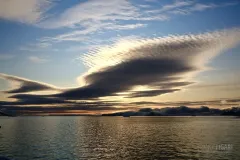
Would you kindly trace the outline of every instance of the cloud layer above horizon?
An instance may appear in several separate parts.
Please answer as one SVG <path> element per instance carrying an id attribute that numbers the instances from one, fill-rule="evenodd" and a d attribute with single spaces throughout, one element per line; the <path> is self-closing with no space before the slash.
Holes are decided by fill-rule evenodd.
<path id="1" fill-rule="evenodd" d="M 57 90 L 57 88 L 47 84 L 5 74 L 1 74 L 0 77 L 9 81 L 15 81 L 20 83 L 20 87 L 5 92 L 8 93 L 17 93 L 9 98 L 16 98 L 18 101 L 9 103 L 3 101 L 1 105 L 17 105 L 56 104 L 73 104 L 71 100 L 92 101 L 95 103 L 101 101 L 101 98 L 110 96 L 126 98 L 151 97 L 174 92 L 180 91 L 183 87 L 194 83 L 194 75 L 207 69 L 207 65 L 210 60 L 227 50 L 239 44 L 240 40 L 240 28 L 232 29 L 194 35 L 182 35 L 163 37 L 158 37 L 150 39 L 138 38 L 140 39 L 126 39 L 120 40 L 109 46 L 103 47 L 93 50 L 81 57 L 82 60 L 89 69 L 87 72 L 78 78 L 81 85 L 80 87 L 61 90 L 55 94 L 30 94 L 27 92 L 50 90 Z"/>

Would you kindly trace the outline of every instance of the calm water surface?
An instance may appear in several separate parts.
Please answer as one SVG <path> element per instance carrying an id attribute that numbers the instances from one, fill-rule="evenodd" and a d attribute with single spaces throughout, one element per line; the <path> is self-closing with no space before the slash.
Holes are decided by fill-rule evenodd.
<path id="1" fill-rule="evenodd" d="M 61 160 L 96 159 L 125 159 L 123 160 L 132 159 L 200 159 L 238 160 L 240 159 L 240 119 L 231 117 L 132 117 L 128 118 L 118 117 L 80 117 L 76 116 L 62 117 L 53 116 L 47 117 L 15 117 L 11 118 L 5 117 L 0 117 L 0 150 L 0 156 L 4 156 L 14 160 Z"/>

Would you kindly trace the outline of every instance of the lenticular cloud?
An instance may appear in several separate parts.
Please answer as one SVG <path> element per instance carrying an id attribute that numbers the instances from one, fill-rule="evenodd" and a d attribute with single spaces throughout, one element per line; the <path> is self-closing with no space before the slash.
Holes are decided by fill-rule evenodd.
<path id="1" fill-rule="evenodd" d="M 196 35 L 192 34 L 184 35 L 173 35 L 165 37 L 160 37 L 148 39 L 146 38 L 137 38 L 123 39 L 116 42 L 112 45 L 97 48 L 84 55 L 82 59 L 85 65 L 89 67 L 88 72 L 78 78 L 82 86 L 80 88 L 69 91 L 60 96 L 75 97 L 82 96 L 86 98 L 84 93 L 89 93 L 89 96 L 93 98 L 104 96 L 114 95 L 121 92 L 130 93 L 125 97 L 136 97 L 136 95 L 147 95 L 139 93 L 156 93 L 151 95 L 158 96 L 159 90 L 166 89 L 170 92 L 180 90 L 181 87 L 192 83 L 190 80 L 195 74 L 206 69 L 206 64 L 213 58 L 240 43 L 240 29 L 231 29 L 229 30 L 225 30 L 205 33 Z M 184 85 L 168 87 L 173 83 L 184 84 Z M 140 90 L 136 90 L 136 86 L 145 86 Z"/>

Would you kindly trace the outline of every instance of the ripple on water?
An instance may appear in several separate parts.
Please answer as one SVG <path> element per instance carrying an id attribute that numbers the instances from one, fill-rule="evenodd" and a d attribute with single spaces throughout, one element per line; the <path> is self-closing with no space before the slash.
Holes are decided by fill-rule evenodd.
<path id="1" fill-rule="evenodd" d="M 81 159 L 144 159 L 233 159 L 237 160 L 240 156 L 240 139 L 239 135 L 240 131 L 240 125 L 239 121 L 228 117 L 160 117 L 133 117 L 129 118 L 115 117 L 49 117 L 26 117 L 4 118 L 0 118 L 0 125 L 3 126 L 0 131 L 0 156 L 4 156 L 16 160 L 27 160 L 31 159 L 44 160 L 49 160 L 64 159 L 68 160 Z M 225 144 L 230 145 L 230 148 L 218 148 Z"/>

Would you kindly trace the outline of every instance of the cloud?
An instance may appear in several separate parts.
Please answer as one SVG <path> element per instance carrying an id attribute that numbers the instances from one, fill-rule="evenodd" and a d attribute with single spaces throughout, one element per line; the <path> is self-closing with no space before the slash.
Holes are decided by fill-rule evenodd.
<path id="1" fill-rule="evenodd" d="M 138 59 L 123 63 L 94 72 L 85 76 L 85 80 L 88 84 L 80 88 L 69 90 L 65 92 L 58 94 L 57 97 L 65 97 L 68 99 L 77 99 L 96 98 L 104 96 L 110 96 L 116 93 L 130 90 L 133 87 L 139 85 L 145 85 L 157 82 L 164 82 L 172 77 L 177 76 L 182 73 L 194 70 L 191 66 L 186 65 L 182 62 L 176 60 L 160 58 L 158 59 Z"/>
<path id="2" fill-rule="evenodd" d="M 54 104 L 67 104 L 67 102 L 65 102 L 65 101 L 58 98 L 44 97 L 46 96 L 39 95 L 23 94 L 18 94 L 16 95 L 11 96 L 8 98 L 12 98 L 18 100 L 16 101 L 6 102 L 2 101 L 2 103 L 0 100 L 0 105 L 12 105 L 10 106 L 15 105 L 32 105 L 49 104 L 47 105 Z"/>
<path id="3" fill-rule="evenodd" d="M 44 0 L 24 0 L 24 3 L 17 0 L 9 0 L 7 1 L 0 1 L 0 18 L 8 20 L 20 22 L 34 25 L 43 28 L 57 28 L 66 27 L 80 30 L 81 31 L 87 31 L 91 30 L 96 31 L 90 26 L 96 26 L 96 24 L 106 25 L 109 24 L 115 25 L 119 25 L 119 31 L 121 28 L 125 29 L 127 28 L 132 29 L 132 27 L 124 27 L 118 24 L 120 20 L 121 21 L 137 20 L 138 21 L 164 21 L 170 18 L 169 12 L 176 13 L 181 10 L 186 9 L 192 12 L 195 11 L 202 11 L 206 9 L 212 9 L 218 7 L 222 7 L 234 5 L 238 4 L 237 2 L 217 4 L 213 3 L 198 3 L 195 1 L 188 1 L 178 0 L 171 3 L 165 4 L 157 10 L 152 6 L 141 2 L 136 4 L 127 0 L 111 0 L 111 3 L 107 0 L 92 0 L 79 3 L 71 7 L 64 10 L 58 14 L 50 15 L 47 11 L 54 6 L 58 6 L 62 1 Z M 84 25 L 84 23 L 88 23 L 91 25 Z M 133 23 L 128 25 L 137 25 Z"/>
<path id="4" fill-rule="evenodd" d="M 186 15 L 190 14 L 194 12 L 201 12 L 207 10 L 218 8 L 226 7 L 231 6 L 238 5 L 238 2 L 231 2 L 229 3 L 217 3 L 219 4 L 215 3 L 193 3 L 190 5 L 186 7 L 181 8 L 177 8 L 173 10 L 168 11 L 169 13 L 179 15 Z"/>
<path id="5" fill-rule="evenodd" d="M 71 41 L 82 42 L 88 40 L 89 40 L 89 38 L 88 36 L 95 32 L 105 30 L 129 30 L 144 27 L 148 26 L 145 24 L 140 23 L 134 24 L 127 24 L 123 25 L 107 22 L 102 23 L 98 22 L 93 22 L 95 23 L 89 22 L 84 22 L 80 24 L 84 27 L 84 29 L 73 31 L 72 31 L 68 33 L 61 34 L 54 37 L 47 37 L 41 38 L 41 40 L 40 41 L 44 43 L 44 42 L 48 44 L 54 42 Z"/>
<path id="6" fill-rule="evenodd" d="M 154 21 L 152 20 L 160 21 L 164 21 L 169 18 L 165 15 L 158 14 L 152 15 L 148 15 L 141 11 L 141 9 L 133 4 L 129 1 L 125 0 L 113 0 L 110 2 L 106 0 L 93 0 L 91 1 L 83 2 L 76 5 L 66 10 L 58 16 L 48 19 L 39 23 L 38 26 L 44 28 L 57 28 L 66 27 L 74 29 L 74 31 L 67 33 L 62 34 L 52 37 L 45 37 L 40 40 L 47 42 L 75 41 L 82 41 L 87 40 L 85 36 L 97 32 L 101 31 L 114 30 L 121 30 L 134 29 L 147 26 L 145 23 L 129 23 L 129 20 L 144 21 Z M 123 24 L 122 21 L 127 22 Z"/>
<path id="7" fill-rule="evenodd" d="M 15 88 L 11 90 L 5 91 L 7 93 L 20 93 L 36 91 L 53 90 L 59 90 L 56 87 L 45 83 L 34 81 L 27 79 L 15 76 L 8 75 L 6 74 L 0 73 L 0 78 L 4 79 L 13 83 L 14 82 L 18 84 L 18 88 Z"/>
<path id="8" fill-rule="evenodd" d="M 29 59 L 29 60 L 34 63 L 45 63 L 49 60 L 42 58 L 40 58 L 36 56 L 31 56 L 27 58 Z"/>
<path id="9" fill-rule="evenodd" d="M 174 2 L 175 3 L 164 5 L 160 10 L 159 8 L 159 12 L 163 12 L 171 10 L 178 8 L 189 6 L 190 6 L 195 3 L 193 2 L 195 1 L 186 1 L 178 0 Z"/>
<path id="10" fill-rule="evenodd" d="M 218 6 L 215 4 L 207 4 L 209 5 L 205 4 L 203 4 L 197 3 L 199 4 L 195 4 L 191 9 L 193 11 L 202 11 L 208 9 L 214 8 Z"/>
<path id="11" fill-rule="evenodd" d="M 110 2 L 106 0 L 92 0 L 90 1 L 82 2 L 72 7 L 67 9 L 61 13 L 57 16 L 53 16 L 49 18 L 38 23 L 38 27 L 55 29 L 56 28 L 61 28 L 65 27 L 75 30 L 70 32 L 60 34 L 52 37 L 44 37 L 39 40 L 42 42 L 49 43 L 53 43 L 65 41 L 72 41 L 83 42 L 91 40 L 93 38 L 90 38 L 93 33 L 106 32 L 110 30 L 115 30 L 115 31 L 141 28 L 147 26 L 149 21 L 166 21 L 173 18 L 175 14 L 176 15 L 187 15 L 194 12 L 198 11 L 202 11 L 208 9 L 213 9 L 219 7 L 225 7 L 233 5 L 237 5 L 239 3 L 227 3 L 217 4 L 213 3 L 209 4 L 205 3 L 198 3 L 195 1 L 188 1 L 178 0 L 171 3 L 165 4 L 157 9 L 152 5 L 147 5 L 141 2 L 136 4 L 130 1 L 124 0 L 113 0 Z"/>
<path id="12" fill-rule="evenodd" d="M 97 98 L 107 96 L 112 96 L 122 92 L 129 92 L 138 86 L 145 86 L 146 88 L 161 89 L 167 89 L 170 91 L 178 91 L 181 87 L 192 83 L 189 79 L 199 72 L 204 70 L 206 66 L 205 65 L 213 58 L 221 53 L 225 50 L 233 47 L 239 43 L 240 39 L 239 37 L 240 33 L 239 29 L 233 29 L 231 30 L 227 30 L 195 35 L 173 36 L 149 39 L 137 39 L 117 42 L 111 46 L 96 49 L 95 51 L 91 51 L 82 58 L 86 65 L 90 67 L 89 71 L 80 77 L 79 78 L 82 87 L 72 89 L 56 95 L 54 96 L 70 99 L 78 99 Z M 147 96 L 146 93 L 148 93 L 155 96 L 158 92 L 153 90 L 154 94 L 147 89 L 135 94 L 137 95 L 143 93 Z M 157 82 L 159 86 L 156 87 Z"/>
<path id="13" fill-rule="evenodd" d="M 66 111 L 77 110 L 96 111 L 106 110 L 110 111 L 119 110 L 125 110 L 129 108 L 120 108 L 105 106 L 97 106 L 97 104 L 93 106 L 88 106 L 85 104 L 86 105 L 78 106 L 62 106 L 58 107 L 52 106 L 41 107 L 37 106 L 23 107 L 7 107 L 4 109 L 11 110 L 24 112 L 29 111 L 41 111 L 43 114 L 44 112 L 49 113 L 50 111 L 54 111 L 54 112 L 58 111 L 62 111 L 62 112 Z"/>
<path id="14" fill-rule="evenodd" d="M 47 106 L 41 107 L 43 106 L 35 106 L 33 105 L 24 107 L 14 106 L 7 106 L 1 107 L 0 105 L 0 109 L 2 112 L 2 113 L 6 113 L 10 115 L 23 115 L 21 114 L 27 115 L 46 114 L 58 114 L 58 113 L 62 115 L 69 114 L 78 114 L 76 115 L 83 114 L 96 114 L 96 112 L 100 112 L 99 113 L 106 111 L 116 111 L 125 110 L 129 109 L 125 107 L 119 108 L 118 108 L 111 106 L 98 106 L 97 104 L 88 106 L 87 104 L 76 104 L 78 105 L 62 106 L 57 106 L 59 107 L 49 105 Z"/>
<path id="15" fill-rule="evenodd" d="M 191 11 L 204 11 L 204 10 L 216 8 L 223 7 L 231 6 L 239 4 L 236 2 L 231 2 L 233 3 L 228 3 L 216 4 L 212 3 L 206 4 L 198 3 L 191 7 L 190 10 Z"/>
<path id="16" fill-rule="evenodd" d="M 93 21 L 99 22 L 97 21 L 118 20 L 126 20 L 133 19 L 133 17 L 138 16 L 137 8 L 132 5 L 129 1 L 125 0 L 113 0 L 110 2 L 106 0 L 90 0 L 92 1 L 83 2 L 76 5 L 66 10 L 56 18 L 50 19 L 47 20 L 40 23 L 39 26 L 49 28 L 70 27 L 74 27 L 86 21 Z"/>
<path id="17" fill-rule="evenodd" d="M 164 83 L 159 82 L 155 83 L 150 84 L 155 87 L 162 86 L 163 90 L 165 88 L 173 88 L 178 87 L 185 86 L 195 83 L 193 82 L 166 82 Z"/>
<path id="18" fill-rule="evenodd" d="M 123 30 L 127 29 L 125 30 L 134 29 L 147 26 L 147 24 L 143 24 L 137 23 L 139 24 L 135 24 L 121 25 L 111 25 L 107 27 L 106 28 L 106 29 L 117 30 Z"/>
<path id="19" fill-rule="evenodd" d="M 40 21 L 45 18 L 44 15 L 45 17 L 44 13 L 51 7 L 51 1 L 47 0 L 26 0 L 22 1 L 16 0 L 1 0 L 0 3 L 0 18 L 8 20 L 20 22 L 30 24 L 34 24 Z"/>
<path id="20" fill-rule="evenodd" d="M 233 47 L 239 43 L 239 38 L 237 37 L 239 34 L 239 29 L 228 29 L 230 30 L 225 30 L 195 35 L 193 34 L 176 36 L 172 35 L 164 37 L 148 38 L 134 38 L 121 39 L 116 42 L 113 45 L 101 47 L 94 50 L 90 50 L 89 53 L 84 55 L 82 59 L 86 66 L 94 68 L 99 68 L 111 66 L 124 62 L 136 59 L 147 58 L 151 59 L 160 58 L 164 58 L 180 60 L 184 58 L 185 63 L 192 63 L 189 65 L 195 65 L 200 67 L 209 61 L 209 60 L 225 50 Z"/>
<path id="21" fill-rule="evenodd" d="M 181 90 L 179 89 L 164 89 L 166 90 L 160 89 L 162 90 L 152 90 L 140 91 L 136 91 L 132 93 L 131 93 L 126 97 L 130 98 L 145 97 L 151 97 L 158 96 L 163 94 L 170 93 Z"/>

